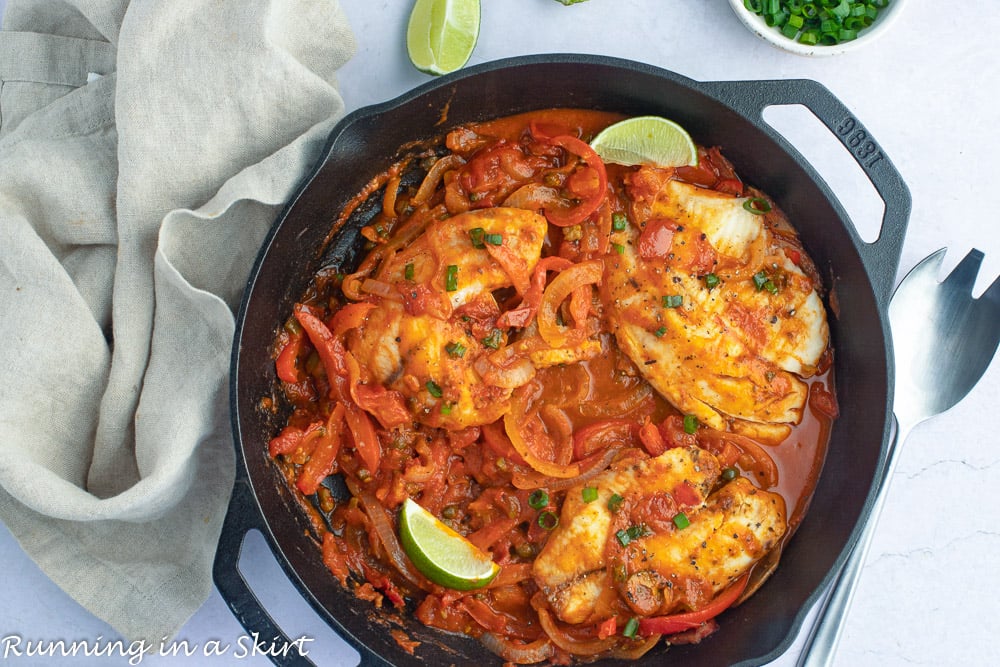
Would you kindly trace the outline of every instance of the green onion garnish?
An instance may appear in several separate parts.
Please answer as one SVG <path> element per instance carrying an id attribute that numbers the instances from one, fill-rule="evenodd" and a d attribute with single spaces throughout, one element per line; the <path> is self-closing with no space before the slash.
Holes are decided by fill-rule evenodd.
<path id="1" fill-rule="evenodd" d="M 445 351 L 450 355 L 448 356 L 459 358 L 463 357 L 466 350 L 466 347 L 460 342 L 451 342 L 445 346 Z"/>
<path id="2" fill-rule="evenodd" d="M 624 637 L 629 638 L 633 638 L 636 636 L 639 626 L 639 620 L 635 617 L 631 617 L 624 627 L 622 633 Z"/>
<path id="3" fill-rule="evenodd" d="M 415 272 L 413 263 L 407 263 L 404 268 L 404 278 L 407 280 L 413 280 Z"/>
<path id="4" fill-rule="evenodd" d="M 493 331 L 485 338 L 481 341 L 484 347 L 498 350 L 502 341 L 503 333 L 500 329 L 493 329 Z"/>
<path id="5" fill-rule="evenodd" d="M 446 270 L 445 285 L 446 291 L 456 291 L 458 288 L 458 265 L 448 265 Z"/>
<path id="6" fill-rule="evenodd" d="M 496 233 L 492 234 L 487 234 L 484 239 L 486 243 L 496 246 L 502 245 L 503 238 L 502 234 Z"/>
<path id="7" fill-rule="evenodd" d="M 622 496 L 614 492 L 609 499 L 607 505 L 608 510 L 614 513 L 619 511 L 624 500 Z"/>
<path id="8" fill-rule="evenodd" d="M 584 487 L 582 490 L 582 498 L 584 502 L 588 503 L 592 502 L 598 498 L 598 489 L 595 487 Z"/>
<path id="9" fill-rule="evenodd" d="M 677 529 L 682 530 L 686 528 L 690 525 L 690 521 L 686 515 L 682 512 L 678 512 L 673 518 L 672 520 Z"/>
<path id="10" fill-rule="evenodd" d="M 656 337 L 662 337 L 667 332 L 667 328 L 664 326 L 662 326 L 653 332 Z"/>
<path id="11" fill-rule="evenodd" d="M 618 243 L 612 243 L 612 246 L 615 252 L 619 254 L 624 254 L 625 249 L 623 245 Z"/>
<path id="12" fill-rule="evenodd" d="M 530 494 L 528 500 L 529 506 L 535 509 L 542 509 L 549 505 L 549 497 L 546 491 L 542 489 L 537 489 Z"/>
<path id="13" fill-rule="evenodd" d="M 443 394 L 442 388 L 435 382 L 432 380 L 428 380 L 425 385 L 428 391 L 433 397 L 437 398 L 441 398 Z"/>
<path id="14" fill-rule="evenodd" d="M 622 546 L 626 546 L 630 543 L 642 537 L 650 536 L 652 533 L 649 528 L 644 524 L 632 525 L 627 529 L 621 529 L 616 532 L 616 537 Z"/>
<path id="15" fill-rule="evenodd" d="M 771 211 L 771 207 L 768 201 L 762 198 L 751 198 L 744 201 L 743 208 L 749 212 L 758 215 L 762 215 Z"/>
<path id="16" fill-rule="evenodd" d="M 628 222 L 626 216 L 620 213 L 615 213 L 612 217 L 612 227 L 614 231 L 622 231 L 626 229 Z"/>
<path id="17" fill-rule="evenodd" d="M 485 231 L 482 227 L 478 227 L 469 230 L 469 234 L 472 245 L 476 248 L 481 249 L 485 247 L 484 243 Z"/>
<path id="18" fill-rule="evenodd" d="M 752 278 L 755 286 L 758 291 L 762 290 L 764 286 L 769 279 L 767 275 L 764 271 L 761 271 L 755 274 L 754 274 Z"/>
<path id="19" fill-rule="evenodd" d="M 778 30 L 787 38 L 808 45 L 831 46 L 857 38 L 860 30 L 870 27 L 877 18 L 880 10 L 888 6 L 890 0 L 821 0 L 809 2 L 802 0 L 744 0 L 745 8 L 762 17 L 767 25 Z"/>
<path id="20" fill-rule="evenodd" d="M 453 405 L 450 403 L 443 403 L 440 407 L 440 413 L 443 415 L 449 415 L 452 411 Z"/>
<path id="21" fill-rule="evenodd" d="M 689 434 L 693 434 L 697 431 L 698 425 L 698 421 L 695 415 L 688 414 L 683 417 L 683 426 L 685 433 Z"/>
<path id="22" fill-rule="evenodd" d="M 558 526 L 559 520 L 557 515 L 550 511 L 545 511 L 540 513 L 537 520 L 539 526 L 547 530 L 552 530 Z"/>
<path id="23" fill-rule="evenodd" d="M 720 281 L 719 277 L 713 273 L 709 273 L 704 276 L 706 287 L 710 290 L 719 285 Z"/>
<path id="24" fill-rule="evenodd" d="M 664 308 L 675 308 L 680 307 L 683 303 L 683 295 L 666 295 L 662 297 L 662 304 Z"/>

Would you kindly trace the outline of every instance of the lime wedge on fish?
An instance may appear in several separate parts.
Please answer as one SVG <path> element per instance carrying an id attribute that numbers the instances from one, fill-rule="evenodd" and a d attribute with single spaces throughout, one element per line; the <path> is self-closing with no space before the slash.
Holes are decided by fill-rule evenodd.
<path id="1" fill-rule="evenodd" d="M 697 164 L 697 148 L 687 131 L 672 120 L 656 116 L 640 116 L 627 119 L 610 125 L 595 136 L 590 145 L 605 162 L 627 165 L 645 165 L 663 167 L 693 166 Z"/>
<path id="2" fill-rule="evenodd" d="M 478 548 L 463 536 L 439 520 L 431 513 L 410 498 L 403 502 L 399 517 L 399 532 L 403 549 L 419 571 L 431 581 L 445 587 L 458 590 L 471 590 L 486 586 L 501 570 L 488 553 Z"/>

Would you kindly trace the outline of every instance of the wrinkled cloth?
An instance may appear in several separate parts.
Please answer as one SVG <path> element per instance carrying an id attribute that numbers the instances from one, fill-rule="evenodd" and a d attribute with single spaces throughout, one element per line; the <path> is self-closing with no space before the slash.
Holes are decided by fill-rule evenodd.
<path id="1" fill-rule="evenodd" d="M 318 157 L 326 136 L 344 110 L 334 74 L 356 49 L 350 28 L 336 0 L 46 0 L 9 0 L 0 37 L 0 332 L 4 350 L 0 380 L 0 516 L 28 554 L 68 594 L 129 639 L 157 641 L 176 632 L 210 594 L 212 560 L 233 481 L 234 457 L 228 414 L 228 368 L 236 309 L 257 249 L 282 206 Z"/>

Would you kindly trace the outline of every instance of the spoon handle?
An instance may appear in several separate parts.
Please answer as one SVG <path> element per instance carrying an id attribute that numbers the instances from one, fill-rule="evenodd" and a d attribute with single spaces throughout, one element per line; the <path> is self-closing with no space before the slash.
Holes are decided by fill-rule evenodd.
<path id="1" fill-rule="evenodd" d="M 836 650 L 858 582 L 877 527 L 878 519 L 884 505 L 890 480 L 894 470 L 898 452 L 909 431 L 909 427 L 904 427 L 897 418 L 895 433 L 889 448 L 888 460 L 879 485 L 869 517 L 857 542 L 835 580 L 831 590 L 819 612 L 818 617 L 806 640 L 796 665 L 800 667 L 831 667 Z"/>

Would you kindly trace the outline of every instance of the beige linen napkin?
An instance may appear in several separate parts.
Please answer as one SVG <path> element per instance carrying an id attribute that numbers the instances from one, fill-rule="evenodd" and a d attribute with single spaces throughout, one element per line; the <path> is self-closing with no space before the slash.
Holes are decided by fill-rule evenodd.
<path id="1" fill-rule="evenodd" d="M 234 473 L 226 384 L 235 311 L 256 250 L 272 220 L 314 160 L 343 107 L 334 73 L 354 53 L 354 40 L 337 0 L 64 0 L 9 0 L 0 37 L 0 332 L 4 351 L 0 372 L 0 517 L 43 570 L 65 591 L 128 638 L 157 641 L 176 632 L 211 592 L 211 563 Z"/>

